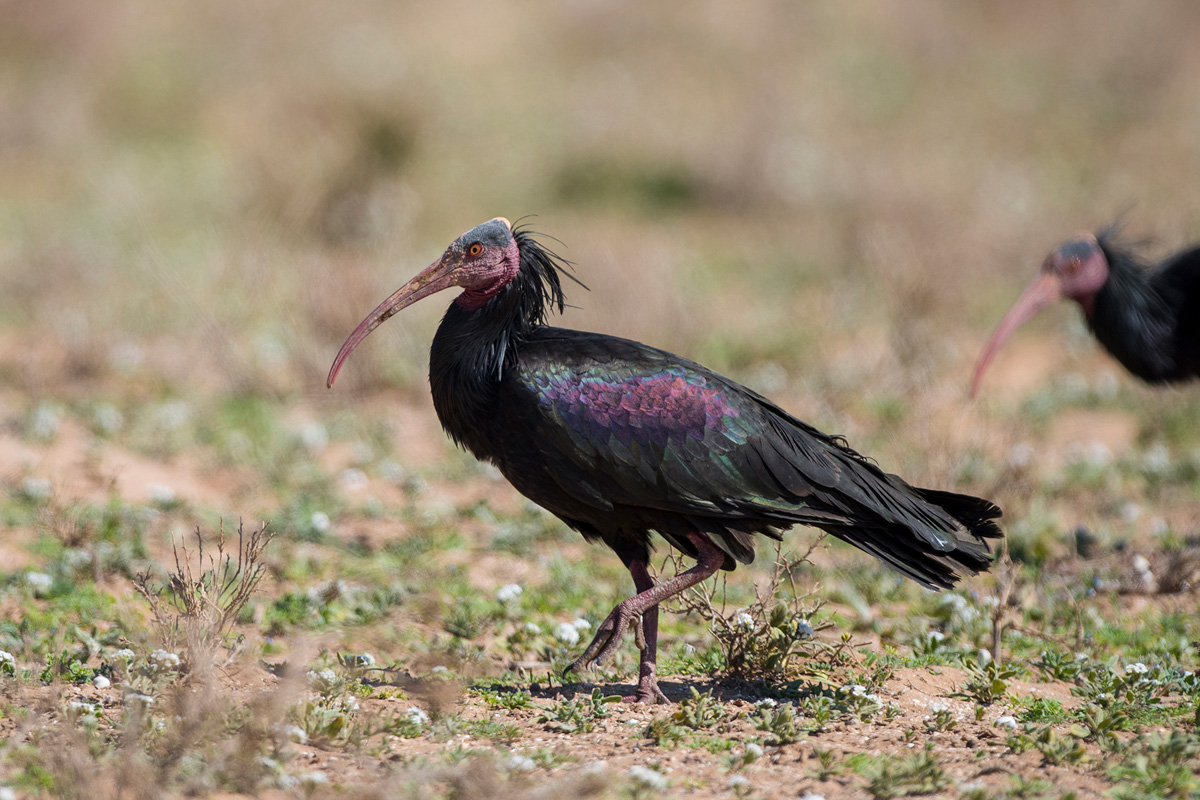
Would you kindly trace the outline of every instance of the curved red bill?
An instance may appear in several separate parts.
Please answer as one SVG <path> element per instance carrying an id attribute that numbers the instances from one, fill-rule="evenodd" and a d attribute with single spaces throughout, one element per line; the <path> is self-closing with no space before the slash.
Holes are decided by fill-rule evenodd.
<path id="1" fill-rule="evenodd" d="M 1042 272 L 1018 299 L 992 335 L 976 365 L 971 384 L 970 394 L 973 399 L 977 394 L 984 372 L 998 351 L 1016 329 L 1031 318 L 1044 307 L 1062 297 L 1061 281 L 1057 275 L 1051 272 Z"/>
<path id="2" fill-rule="evenodd" d="M 389 318 L 404 308 L 425 297 L 454 285 L 453 265 L 447 263 L 446 256 L 443 257 L 416 276 L 386 299 L 364 319 L 343 344 L 334 360 L 327 377 L 327 388 L 331 388 L 343 364 L 350 354 L 372 331 Z"/>

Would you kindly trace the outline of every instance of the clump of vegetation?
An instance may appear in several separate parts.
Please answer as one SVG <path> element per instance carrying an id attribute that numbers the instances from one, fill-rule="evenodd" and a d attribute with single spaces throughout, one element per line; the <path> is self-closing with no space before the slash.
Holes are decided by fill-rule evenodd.
<path id="1" fill-rule="evenodd" d="M 587 733 L 594 729 L 596 721 L 610 717 L 612 713 L 609 706 L 620 701 L 619 696 L 606 696 L 600 688 L 595 688 L 590 695 L 577 697 L 570 700 L 557 702 L 551 706 L 542 706 L 545 712 L 539 717 L 539 721 L 546 724 L 547 729 L 567 733 Z"/>
<path id="2" fill-rule="evenodd" d="M 727 713 L 713 697 L 711 691 L 701 694 L 694 687 L 690 687 L 691 696 L 679 703 L 679 710 L 671 716 L 677 723 L 692 730 L 697 730 L 715 725 L 727 717 Z"/>
<path id="3" fill-rule="evenodd" d="M 769 733 L 768 743 L 774 745 L 785 745 L 794 743 L 804 738 L 808 734 L 799 725 L 792 705 L 788 703 L 777 705 L 773 703 L 760 703 L 756 711 L 754 720 L 756 729 Z"/>
<path id="4" fill-rule="evenodd" d="M 981 665 L 976 662 L 969 662 L 967 666 L 969 677 L 959 696 L 971 699 L 982 705 L 990 705 L 1006 698 L 1008 689 L 1008 681 L 1021 675 L 1023 671 L 1016 663 L 1002 663 L 990 660 Z"/>
<path id="5" fill-rule="evenodd" d="M 733 610 L 728 609 L 725 587 L 717 588 L 718 581 L 700 583 L 679 597 L 680 608 L 685 612 L 696 614 L 707 623 L 723 650 L 725 666 L 732 676 L 784 681 L 795 676 L 797 661 L 811 658 L 830 648 L 815 638 L 818 631 L 828 627 L 827 623 L 814 626 L 811 621 L 823 603 L 811 600 L 812 590 L 801 592 L 796 585 L 796 573 L 802 564 L 811 563 L 808 559 L 824 539 L 823 535 L 814 540 L 802 555 L 792 556 L 783 552 L 781 543 L 776 543 L 774 564 L 765 586 L 755 585 L 753 601 L 744 608 Z M 678 574 L 684 568 L 678 557 L 672 554 L 669 558 Z"/>
<path id="6" fill-rule="evenodd" d="M 882 756 L 859 759 L 855 770 L 868 779 L 866 789 L 872 797 L 882 799 L 906 796 L 935 794 L 951 785 L 951 779 L 934 755 L 933 744 L 929 745 L 907 757 Z"/>
<path id="7" fill-rule="evenodd" d="M 164 646 L 172 651 L 181 646 L 187 656 L 189 669 L 201 669 L 210 664 L 219 649 L 229 647 L 231 629 L 265 575 L 264 552 L 274 536 L 265 523 L 247 536 L 239 522 L 236 552 L 227 552 L 223 525 L 219 528 L 214 553 L 210 549 L 206 558 L 204 538 L 199 528 L 195 531 L 196 547 L 194 561 L 186 546 L 174 546 L 175 568 L 163 585 L 148 572 L 138 573 L 133 586 L 147 601 L 157 623 Z"/>

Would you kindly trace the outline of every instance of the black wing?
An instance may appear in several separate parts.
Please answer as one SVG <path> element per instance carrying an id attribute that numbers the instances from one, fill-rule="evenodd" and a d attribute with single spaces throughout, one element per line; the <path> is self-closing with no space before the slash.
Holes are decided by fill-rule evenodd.
<path id="1" fill-rule="evenodd" d="M 505 384 L 518 406 L 535 408 L 534 443 L 556 489 L 598 513 L 619 517 L 623 509 L 644 509 L 643 518 L 682 516 L 738 561 L 753 560 L 753 532 L 771 533 L 798 523 L 820 527 L 876 556 L 926 586 L 949 586 L 962 573 L 975 573 L 990 562 L 986 539 L 1002 535 L 992 519 L 1001 513 L 991 503 L 966 496 L 917 489 L 862 458 L 839 439 L 817 431 L 750 390 L 693 362 L 626 339 L 543 327 L 522 344 L 519 365 Z M 691 549 L 668 524 L 658 524 L 658 532 L 686 552 Z"/>

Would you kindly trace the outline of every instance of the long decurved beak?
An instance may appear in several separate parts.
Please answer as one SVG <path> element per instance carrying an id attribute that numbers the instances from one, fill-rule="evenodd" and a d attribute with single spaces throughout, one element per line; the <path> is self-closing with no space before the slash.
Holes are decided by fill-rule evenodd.
<path id="1" fill-rule="evenodd" d="M 455 285 L 455 269 L 458 265 L 447 253 L 404 285 L 385 300 L 364 319 L 343 344 L 333 362 L 327 378 L 327 388 L 331 388 L 343 364 L 353 350 L 377 327 L 396 313 L 423 298 Z"/>
<path id="2" fill-rule="evenodd" d="M 1054 272 L 1042 271 L 1027 288 L 1013 306 L 992 335 L 976 365 L 971 384 L 970 395 L 973 399 L 977 395 L 983 374 L 995 355 L 1015 330 L 1035 315 L 1044 307 L 1062 297 L 1062 287 L 1060 278 Z"/>

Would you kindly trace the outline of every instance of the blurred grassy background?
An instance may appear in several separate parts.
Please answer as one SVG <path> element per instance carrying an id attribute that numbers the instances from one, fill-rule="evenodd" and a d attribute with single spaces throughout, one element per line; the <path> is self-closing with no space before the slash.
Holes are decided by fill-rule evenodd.
<path id="1" fill-rule="evenodd" d="M 948 481 L 1028 502 L 1001 472 L 972 469 L 973 450 L 1000 453 L 1039 424 L 1038 405 L 1015 421 L 1007 412 L 1064 371 L 1080 372 L 1085 387 L 1119 369 L 1087 339 L 1074 309 L 1059 309 L 1009 347 L 984 389 L 994 397 L 969 405 L 965 388 L 978 346 L 1054 243 L 1081 228 L 1095 229 L 1125 212 L 1129 233 L 1175 246 L 1200 234 L 1195 179 L 1200 163 L 1200 7 L 1188 2 L 822 3 L 443 2 L 116 2 L 101 4 L 0 0 L 0 376 L 10 414 L 48 398 L 106 397 L 116 403 L 231 395 L 343 406 L 378 388 L 398 389 L 423 404 L 427 345 L 448 296 L 414 307 L 357 351 L 334 394 L 322 386 L 329 361 L 346 334 L 381 298 L 434 258 L 456 234 L 492 216 L 536 215 L 534 226 L 558 238 L 591 293 L 575 290 L 563 324 L 647 340 L 731 373 L 917 480 Z M 1150 392 L 1119 373 L 1121 408 L 1148 406 L 1139 441 L 1152 445 L 1163 409 L 1195 407 L 1181 392 Z M 1173 436 L 1197 443 L 1185 424 Z"/>

